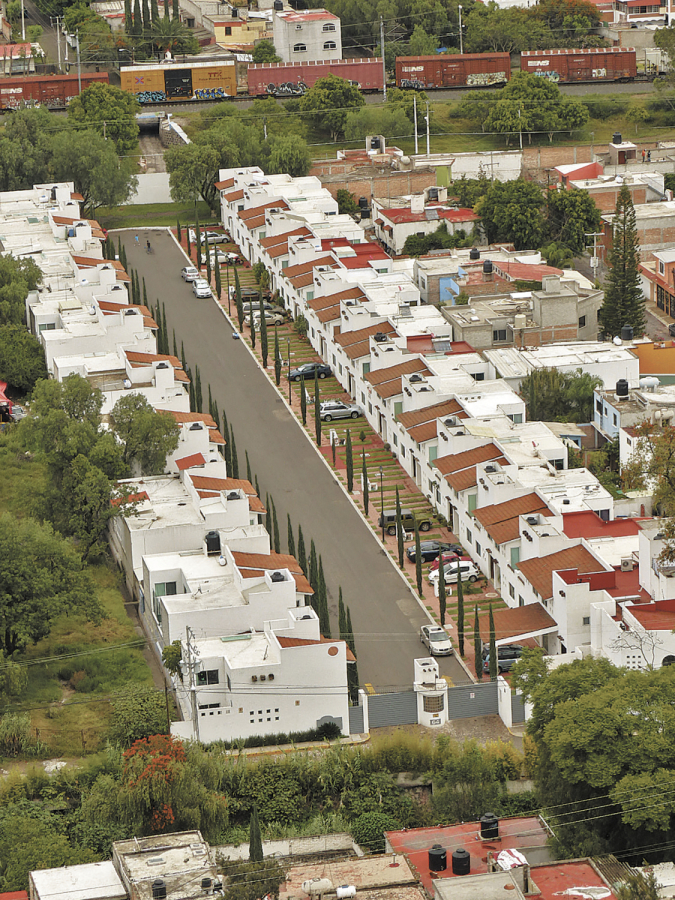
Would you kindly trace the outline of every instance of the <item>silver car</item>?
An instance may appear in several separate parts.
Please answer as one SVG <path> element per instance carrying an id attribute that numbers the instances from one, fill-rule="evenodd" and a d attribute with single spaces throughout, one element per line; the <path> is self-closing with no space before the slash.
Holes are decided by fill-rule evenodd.
<path id="1" fill-rule="evenodd" d="M 204 278 L 199 278 L 192 282 L 192 286 L 193 292 L 197 298 L 207 298 L 212 296 L 210 285 Z"/>
<path id="2" fill-rule="evenodd" d="M 427 646 L 429 653 L 433 656 L 443 656 L 452 655 L 453 651 L 452 644 L 448 635 L 442 627 L 433 625 L 423 625 L 420 630 L 420 641 Z"/>
<path id="3" fill-rule="evenodd" d="M 286 320 L 283 313 L 276 312 L 269 310 L 265 310 L 265 322 L 267 326 L 272 326 L 283 325 Z M 260 329 L 261 319 L 259 312 L 258 314 L 253 316 L 256 328 Z M 246 324 L 251 325 L 251 317 L 250 315 L 245 318 Z"/>
<path id="4" fill-rule="evenodd" d="M 199 272 L 196 267 L 192 266 L 186 266 L 181 269 L 181 276 L 185 282 L 193 282 L 200 277 Z"/>
<path id="5" fill-rule="evenodd" d="M 364 414 L 362 409 L 357 405 L 340 401 L 326 401 L 320 404 L 320 416 L 323 421 L 328 422 L 334 419 L 345 418 L 358 418 Z"/>

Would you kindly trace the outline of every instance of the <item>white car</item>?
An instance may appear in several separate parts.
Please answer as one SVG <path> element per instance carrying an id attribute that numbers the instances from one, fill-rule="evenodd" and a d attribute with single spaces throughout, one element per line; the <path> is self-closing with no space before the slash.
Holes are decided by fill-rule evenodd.
<path id="1" fill-rule="evenodd" d="M 221 232 L 207 231 L 205 232 L 200 229 L 200 236 L 202 243 L 214 244 L 223 242 L 227 239 L 227 235 Z M 189 229 L 189 236 L 191 243 L 196 244 L 196 233 L 194 229 Z"/>
<path id="2" fill-rule="evenodd" d="M 462 581 L 476 582 L 482 575 L 474 563 L 468 560 L 460 559 L 459 564 Z M 453 560 L 445 564 L 444 571 L 445 583 L 453 584 L 457 582 L 457 577 L 458 569 L 457 560 Z M 440 567 L 429 572 L 428 580 L 431 584 L 435 584 L 439 578 Z"/>
<path id="3" fill-rule="evenodd" d="M 222 250 L 218 248 L 216 248 L 209 253 L 211 264 L 213 266 L 217 264 L 226 264 L 228 259 L 228 254 Z M 206 255 L 202 253 L 202 262 L 206 265 Z"/>
<path id="4" fill-rule="evenodd" d="M 329 422 L 334 419 L 345 418 L 357 418 L 363 415 L 363 410 L 357 405 L 336 400 L 326 401 L 320 404 L 320 414 L 323 421 Z"/>
<path id="5" fill-rule="evenodd" d="M 192 288 L 193 292 L 197 298 L 207 298 L 212 296 L 210 285 L 204 278 L 199 278 L 192 282 Z"/>
<path id="6" fill-rule="evenodd" d="M 196 267 L 192 266 L 186 266 L 181 269 L 181 276 L 185 282 L 193 282 L 200 277 L 199 272 Z"/>
<path id="7" fill-rule="evenodd" d="M 265 322 L 267 326 L 272 326 L 283 325 L 286 321 L 285 316 L 281 313 L 265 310 Z M 260 329 L 261 319 L 260 314 L 253 316 L 256 329 Z M 247 316 L 245 320 L 250 327 L 251 321 L 251 316 Z"/>
<path id="8" fill-rule="evenodd" d="M 426 645 L 429 651 L 432 656 L 443 656 L 452 655 L 453 651 L 452 644 L 448 635 L 442 627 L 434 625 L 423 625 L 420 630 L 420 639 L 422 643 Z"/>

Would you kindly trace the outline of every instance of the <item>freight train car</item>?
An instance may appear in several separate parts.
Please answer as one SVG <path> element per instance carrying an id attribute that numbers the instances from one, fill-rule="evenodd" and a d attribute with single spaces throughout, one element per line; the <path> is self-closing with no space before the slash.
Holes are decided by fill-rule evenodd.
<path id="1" fill-rule="evenodd" d="M 486 53 L 482 54 L 443 55 L 411 57 L 397 57 L 396 62 L 396 83 L 398 87 L 422 90 L 441 88 L 489 87 L 502 85 L 509 81 L 511 69 L 510 55 L 506 53 Z"/>
<path id="2" fill-rule="evenodd" d="M 194 101 L 226 99 L 237 95 L 236 63 L 234 59 L 218 62 L 194 62 L 187 64 L 175 62 L 151 65 L 120 67 L 121 89 L 134 94 L 141 104 L 162 103 L 169 101 Z"/>
<path id="3" fill-rule="evenodd" d="M 66 75 L 1 77 L 0 82 L 0 109 L 5 110 L 17 109 L 26 106 L 43 106 L 49 109 L 61 109 L 67 107 L 71 99 L 80 93 L 77 73 Z M 109 83 L 108 73 L 83 74 L 81 78 L 82 90 L 97 82 Z"/>
<path id="4" fill-rule="evenodd" d="M 331 74 L 356 84 L 363 92 L 383 91 L 383 71 L 381 58 L 364 58 L 323 61 L 309 61 L 301 63 L 289 63 L 250 65 L 248 69 L 248 93 L 252 96 L 274 95 L 281 96 L 291 96 L 313 86 L 318 79 Z"/>
<path id="5" fill-rule="evenodd" d="M 618 47 L 608 48 L 599 48 L 581 49 L 558 49 L 525 51 L 521 52 L 521 69 L 561 84 L 584 82 L 626 82 L 634 80 L 637 73 L 635 49 Z"/>

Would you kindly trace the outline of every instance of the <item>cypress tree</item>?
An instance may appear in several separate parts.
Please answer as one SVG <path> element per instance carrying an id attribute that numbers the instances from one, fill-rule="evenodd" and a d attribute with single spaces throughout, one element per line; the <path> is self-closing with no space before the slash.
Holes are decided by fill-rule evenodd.
<path id="1" fill-rule="evenodd" d="M 353 454 L 351 437 L 351 433 L 348 428 L 346 432 L 345 456 L 346 466 L 347 488 L 350 495 L 353 491 Z"/>
<path id="2" fill-rule="evenodd" d="M 133 19 L 131 5 L 131 0 L 124 0 L 125 26 L 125 33 L 130 36 L 133 32 Z"/>
<path id="3" fill-rule="evenodd" d="M 191 258 L 191 249 L 190 232 L 189 228 L 190 227 L 186 228 L 186 248 L 188 257 Z"/>
<path id="4" fill-rule="evenodd" d="M 180 11 L 179 0 L 172 0 L 172 18 L 179 22 L 180 16 Z M 168 2 L 168 0 L 165 1 Z"/>
<path id="5" fill-rule="evenodd" d="M 417 590 L 419 595 L 422 596 L 423 592 L 422 560 L 420 534 L 417 520 L 416 518 L 414 523 L 415 543 L 415 557 L 416 579 Z"/>
<path id="6" fill-rule="evenodd" d="M 305 576 L 307 573 L 307 562 L 306 551 L 302 527 L 299 525 L 298 534 L 298 539 L 297 554 L 298 562 Z"/>
<path id="7" fill-rule="evenodd" d="M 322 437 L 322 426 L 320 410 L 320 392 L 317 371 L 315 368 L 314 377 L 314 403 L 315 425 L 315 434 L 317 447 L 321 447 Z"/>
<path id="8" fill-rule="evenodd" d="M 490 601 L 489 614 L 489 651 L 490 655 L 489 660 L 489 675 L 491 681 L 495 681 L 498 674 L 498 667 L 495 628 L 492 603 Z"/>
<path id="9" fill-rule="evenodd" d="M 169 20 L 169 0 L 164 0 L 164 12 L 163 14 L 165 19 Z"/>
<path id="10" fill-rule="evenodd" d="M 318 584 L 318 560 L 315 545 L 312 538 L 310 546 L 309 569 L 309 574 L 308 579 L 316 595 Z"/>
<path id="11" fill-rule="evenodd" d="M 365 451 L 362 446 L 362 470 L 363 492 L 363 498 L 365 515 L 367 516 L 369 511 L 369 492 L 368 477 L 365 454 Z"/>
<path id="12" fill-rule="evenodd" d="M 151 0 L 151 19 L 153 24 L 157 22 L 159 18 L 159 13 L 157 0 Z"/>
<path id="13" fill-rule="evenodd" d="M 133 15 L 133 32 L 135 36 L 141 36 L 143 29 L 141 14 L 140 0 L 134 0 Z"/>
<path id="14" fill-rule="evenodd" d="M 280 386 L 281 379 L 282 363 L 280 352 L 278 332 L 277 326 L 275 326 L 274 362 L 275 377 L 276 385 Z"/>
<path id="15" fill-rule="evenodd" d="M 293 529 L 290 514 L 287 514 L 287 542 L 288 554 L 294 557 L 296 556 L 295 547 L 295 543 Z"/>
<path id="16" fill-rule="evenodd" d="M 340 585 L 339 589 L 338 620 L 339 638 L 346 641 L 348 633 L 347 628 L 347 622 L 345 606 L 343 600 L 342 589 Z"/>
<path id="17" fill-rule="evenodd" d="M 180 222 L 178 218 L 177 221 L 177 239 L 180 244 L 182 241 L 182 232 Z"/>
<path id="18" fill-rule="evenodd" d="M 215 286 L 217 298 L 218 302 L 220 302 L 222 293 L 222 286 L 220 264 L 217 260 L 216 262 L 215 267 Z"/>
<path id="19" fill-rule="evenodd" d="M 212 417 L 216 425 L 216 428 L 218 428 L 220 423 L 219 411 L 217 401 L 214 400 Z"/>
<path id="20" fill-rule="evenodd" d="M 396 519 L 397 541 L 397 546 L 399 566 L 403 569 L 404 565 L 404 536 L 402 522 L 402 516 L 398 484 L 396 487 Z"/>
<path id="21" fill-rule="evenodd" d="M 350 607 L 346 605 L 347 627 L 348 636 L 347 641 L 348 645 L 353 654 L 356 656 L 355 638 L 352 625 Z"/>
<path id="22" fill-rule="evenodd" d="M 263 862 L 263 852 L 262 841 L 257 807 L 254 803 L 251 814 L 249 832 L 249 862 Z"/>
<path id="23" fill-rule="evenodd" d="M 155 308 L 150 310 L 157 324 L 156 340 L 157 344 L 157 353 L 163 353 L 162 340 L 163 336 L 161 316 L 161 309 L 158 302 Z"/>
<path id="24" fill-rule="evenodd" d="M 266 530 L 270 538 L 270 541 L 273 546 L 273 535 L 272 512 L 272 508 L 269 493 L 267 493 L 266 496 L 265 506 L 266 512 L 265 524 Z"/>
<path id="25" fill-rule="evenodd" d="M 243 328 L 244 320 L 244 309 L 241 294 L 241 289 L 237 270 L 235 266 L 234 270 L 235 288 L 235 295 L 237 315 L 238 324 L 240 332 Z"/>
<path id="26" fill-rule="evenodd" d="M 202 389 L 200 373 L 199 369 L 196 365 L 195 370 L 196 374 L 195 393 L 196 411 L 202 414 L 203 400 Z"/>
<path id="27" fill-rule="evenodd" d="M 480 628 L 477 603 L 474 612 L 474 663 L 477 679 L 482 682 L 483 674 L 482 640 L 480 633 Z"/>
<path id="28" fill-rule="evenodd" d="M 255 477 L 255 488 L 257 496 L 260 498 L 261 494 L 257 475 Z"/>
<path id="29" fill-rule="evenodd" d="M 329 611 L 328 610 L 327 592 L 321 555 L 319 558 L 318 569 L 319 601 L 320 631 L 323 636 L 330 638 L 331 636 Z"/>
<path id="30" fill-rule="evenodd" d="M 231 427 L 230 431 L 231 441 L 231 477 L 235 479 L 239 479 L 239 469 L 236 445 L 235 441 L 233 428 Z"/>
<path id="31" fill-rule="evenodd" d="M 208 411 L 209 415 L 213 418 L 213 401 L 211 387 L 209 382 L 208 389 Z"/>
<path id="32" fill-rule="evenodd" d="M 166 311 L 165 305 L 166 304 L 162 303 L 162 329 L 163 353 L 168 355 L 170 351 L 169 344 L 168 331 L 168 327 Z"/>
<path id="33" fill-rule="evenodd" d="M 253 479 L 248 452 L 246 449 L 245 454 L 247 474 L 247 480 L 253 485 Z"/>
<path id="34" fill-rule="evenodd" d="M 140 284 L 139 275 L 137 270 L 134 270 L 135 289 L 135 293 L 136 299 L 135 301 L 136 305 L 140 305 L 142 300 Z"/>
<path id="35" fill-rule="evenodd" d="M 202 261 L 202 238 L 200 226 L 196 209 L 195 211 L 195 242 L 197 261 L 197 267 L 199 271 L 201 271 Z"/>
<path id="36" fill-rule="evenodd" d="M 336 433 L 332 432 L 331 437 L 331 445 L 332 459 L 333 467 L 337 466 L 336 465 L 336 445 L 335 434 Z"/>
<path id="37" fill-rule="evenodd" d="M 209 250 L 209 246 L 207 243 L 206 248 L 206 278 L 210 286 L 212 278 L 211 257 Z"/>
<path id="38" fill-rule="evenodd" d="M 250 329 L 251 345 L 254 350 L 256 346 L 256 334 L 255 319 L 253 315 L 252 308 L 249 316 L 250 324 Z"/>
<path id="39" fill-rule="evenodd" d="M 280 553 L 281 551 L 280 532 L 276 508 L 276 507 L 272 498 L 273 524 L 273 529 L 274 547 L 275 553 Z"/>
<path id="40" fill-rule="evenodd" d="M 445 577 L 444 564 L 441 559 L 439 563 L 439 574 L 438 587 L 439 603 L 440 621 L 442 626 L 444 626 L 447 606 Z"/>
<path id="41" fill-rule="evenodd" d="M 645 301 L 641 286 L 639 248 L 636 217 L 629 187 L 624 183 L 619 192 L 612 227 L 613 231 L 612 246 L 609 255 L 609 272 L 604 288 L 605 292 L 603 304 L 599 312 L 599 321 L 604 331 L 612 337 L 619 335 L 624 324 L 632 326 L 637 337 L 643 334 L 645 326 Z"/>
<path id="42" fill-rule="evenodd" d="M 260 335 L 261 353 L 263 366 L 266 370 L 268 363 L 268 334 L 264 308 L 263 306 L 262 293 L 260 296 Z"/>
<path id="43" fill-rule="evenodd" d="M 187 371 L 187 366 L 185 353 L 184 348 L 184 344 L 182 340 L 181 345 L 181 352 L 180 356 L 182 367 L 184 371 Z"/>
<path id="44" fill-rule="evenodd" d="M 121 263 L 122 261 L 123 247 L 122 248 L 121 236 L 118 236 L 117 255 L 120 261 Z"/>
<path id="45" fill-rule="evenodd" d="M 307 406 L 306 397 L 305 380 L 303 375 L 300 380 L 301 392 L 300 402 L 301 408 L 301 413 L 303 426 L 306 426 L 307 414 Z"/>
<path id="46" fill-rule="evenodd" d="M 143 287 L 142 294 L 142 301 L 143 305 L 148 306 L 148 302 L 146 284 L 145 279 L 143 276 L 142 283 Z"/>
<path id="47" fill-rule="evenodd" d="M 229 477 L 232 477 L 231 468 L 232 461 L 231 452 L 231 441 L 229 427 L 225 409 L 222 414 L 222 433 L 225 439 L 224 455 L 225 457 L 227 473 Z"/>
<path id="48" fill-rule="evenodd" d="M 150 11 L 149 7 L 148 0 L 142 0 L 142 28 L 145 33 L 149 32 L 151 28 Z"/>
<path id="49" fill-rule="evenodd" d="M 465 619 L 463 585 L 462 583 L 460 566 L 458 565 L 457 598 L 457 623 L 459 652 L 461 657 L 464 657 L 464 643 Z"/>
<path id="50" fill-rule="evenodd" d="M 195 396 L 194 383 L 192 379 L 188 373 L 188 377 L 190 378 L 189 391 L 189 403 L 191 412 L 196 412 L 196 403 Z"/>
<path id="51" fill-rule="evenodd" d="M 173 329 L 173 356 L 177 358 L 178 360 L 179 356 L 177 346 L 176 336 L 175 329 Z"/>

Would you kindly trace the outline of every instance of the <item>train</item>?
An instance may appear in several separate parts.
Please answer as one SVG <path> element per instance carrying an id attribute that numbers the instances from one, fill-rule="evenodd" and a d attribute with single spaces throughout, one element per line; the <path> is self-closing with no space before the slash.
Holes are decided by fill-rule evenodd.
<path id="1" fill-rule="evenodd" d="M 80 93 L 77 73 L 64 75 L 3 76 L 0 80 L 0 110 L 18 109 L 28 106 L 41 106 L 56 110 L 66 108 L 72 98 Z M 81 85 L 83 90 L 95 83 L 109 83 L 108 73 L 81 73 Z"/>
<path id="2" fill-rule="evenodd" d="M 168 101 L 192 101 L 221 100 L 237 95 L 237 85 L 236 62 L 232 59 L 222 61 L 181 63 L 177 62 L 121 67 L 120 72 L 121 89 L 133 93 L 141 104 L 164 103 Z"/>
<path id="3" fill-rule="evenodd" d="M 248 94 L 257 97 L 266 95 L 279 96 L 291 96 L 313 86 L 317 80 L 331 74 L 351 82 L 365 93 L 382 91 L 384 86 L 382 58 L 363 58 L 361 59 L 346 59 L 330 61 L 310 61 L 298 63 L 288 63 L 248 65 Z"/>
<path id="4" fill-rule="evenodd" d="M 399 88 L 422 90 L 443 88 L 490 87 L 502 86 L 508 82 L 511 76 L 511 60 L 509 52 L 498 53 L 443 55 L 408 57 L 397 57 L 396 62 L 396 84 Z"/>
<path id="5" fill-rule="evenodd" d="M 560 49 L 525 51 L 521 52 L 521 69 L 560 84 L 596 82 L 627 82 L 635 80 L 637 76 L 637 55 L 635 49 L 618 47 L 607 48 L 595 47 L 581 50 L 571 49 Z"/>

